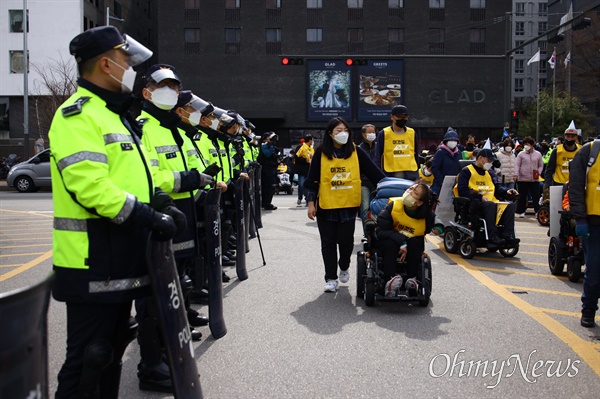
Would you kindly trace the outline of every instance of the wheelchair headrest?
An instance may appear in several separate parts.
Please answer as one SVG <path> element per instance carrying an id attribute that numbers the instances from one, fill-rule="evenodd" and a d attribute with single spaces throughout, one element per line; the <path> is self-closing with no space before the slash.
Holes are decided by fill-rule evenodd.
<path id="1" fill-rule="evenodd" d="M 475 163 L 475 160 L 459 160 L 459 165 L 461 169 L 462 169 L 467 166 Z"/>

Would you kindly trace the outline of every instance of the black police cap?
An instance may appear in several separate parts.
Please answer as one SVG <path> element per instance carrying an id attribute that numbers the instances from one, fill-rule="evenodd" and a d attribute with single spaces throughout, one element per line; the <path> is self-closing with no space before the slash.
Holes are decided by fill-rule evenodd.
<path id="1" fill-rule="evenodd" d="M 115 26 L 100 26 L 85 31 L 73 38 L 69 45 L 70 54 L 74 56 L 77 63 L 81 63 L 87 61 L 112 49 L 119 48 L 125 44 L 125 39 Z"/>
<path id="2" fill-rule="evenodd" d="M 179 92 L 178 101 L 175 108 L 183 107 L 188 104 L 192 101 L 193 95 L 191 90 L 183 90 Z"/>
<path id="3" fill-rule="evenodd" d="M 176 81 L 181 85 L 181 80 L 176 69 L 172 65 L 166 64 L 155 64 L 149 68 L 145 75 L 146 83 L 150 81 L 157 84 L 166 79 L 172 79 Z"/>

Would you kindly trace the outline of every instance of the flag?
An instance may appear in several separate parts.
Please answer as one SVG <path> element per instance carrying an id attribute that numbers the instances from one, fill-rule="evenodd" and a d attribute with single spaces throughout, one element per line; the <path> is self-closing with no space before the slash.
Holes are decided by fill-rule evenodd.
<path id="1" fill-rule="evenodd" d="M 566 57 L 564 61 L 565 67 L 566 68 L 571 60 L 571 53 L 569 52 Z"/>
<path id="2" fill-rule="evenodd" d="M 532 63 L 541 61 L 540 60 L 540 57 L 541 51 L 539 48 L 538 50 L 534 56 L 530 59 L 529 60 L 527 63 L 528 66 Z"/>
<path id="3" fill-rule="evenodd" d="M 551 68 L 553 69 L 555 68 L 556 60 L 556 49 L 554 49 L 554 51 L 548 62 L 549 63 Z"/>
<path id="4" fill-rule="evenodd" d="M 490 139 L 488 138 L 485 143 L 483 147 L 483 149 L 489 149 L 491 150 L 492 148 Z"/>
<path id="5" fill-rule="evenodd" d="M 572 1 L 568 11 L 565 15 L 561 17 L 560 24 L 561 25 L 567 22 L 568 21 L 573 19 L 573 6 Z M 571 24 L 569 24 L 564 26 L 559 29 L 558 34 L 563 34 L 566 30 L 571 28 Z"/>

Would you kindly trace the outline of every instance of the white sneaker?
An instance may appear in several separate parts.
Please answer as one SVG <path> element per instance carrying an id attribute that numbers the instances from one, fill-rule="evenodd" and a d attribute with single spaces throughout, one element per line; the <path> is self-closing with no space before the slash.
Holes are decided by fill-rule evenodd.
<path id="1" fill-rule="evenodd" d="M 298 201 L 297 199 L 297 204 L 299 207 L 302 203 L 302 200 L 300 199 Z"/>
<path id="2" fill-rule="evenodd" d="M 411 295 L 417 295 L 418 291 L 418 283 L 416 279 L 417 278 L 408 278 L 405 284 L 405 288 L 407 292 Z"/>
<path id="3" fill-rule="evenodd" d="M 338 280 L 327 280 L 326 284 L 325 285 L 324 292 L 336 292 L 338 288 Z"/>
<path id="4" fill-rule="evenodd" d="M 349 281 L 350 277 L 350 275 L 348 271 L 341 271 L 339 275 L 339 282 L 342 283 L 346 283 Z"/>
<path id="5" fill-rule="evenodd" d="M 398 275 L 393 277 L 386 283 L 385 288 L 385 296 L 387 297 L 391 297 L 396 296 L 398 291 L 402 285 L 403 280 L 401 276 Z"/>
<path id="6" fill-rule="evenodd" d="M 519 218 L 525 218 L 525 213 L 521 213 L 520 215 L 519 213 Z"/>

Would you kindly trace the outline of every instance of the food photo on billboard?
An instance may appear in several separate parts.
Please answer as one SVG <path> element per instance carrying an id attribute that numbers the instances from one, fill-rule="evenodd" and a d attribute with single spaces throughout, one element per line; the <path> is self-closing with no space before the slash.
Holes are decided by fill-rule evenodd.
<path id="1" fill-rule="evenodd" d="M 389 117 L 390 111 L 395 105 L 404 104 L 403 87 L 403 60 L 369 60 L 368 65 L 358 66 L 358 84 L 357 119 L 360 121 L 388 121 Z"/>

